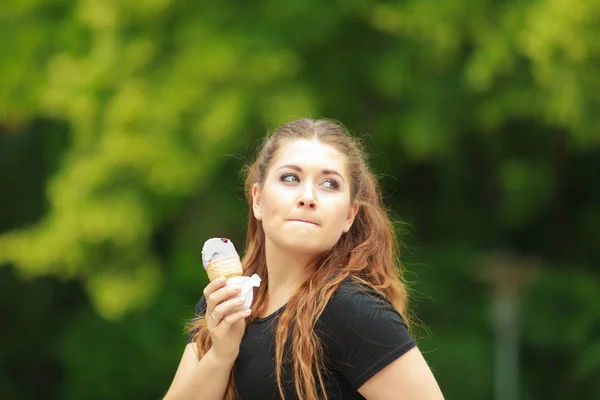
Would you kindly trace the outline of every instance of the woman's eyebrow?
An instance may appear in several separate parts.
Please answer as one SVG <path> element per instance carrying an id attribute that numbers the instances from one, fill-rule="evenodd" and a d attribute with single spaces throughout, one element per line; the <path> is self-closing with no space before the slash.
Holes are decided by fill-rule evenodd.
<path id="1" fill-rule="evenodd" d="M 335 175 L 339 176 L 341 180 L 345 182 L 345 180 L 341 174 L 334 170 L 327 169 L 323 169 L 321 172 L 325 175 Z M 302 172 L 302 168 L 296 165 L 289 164 L 279 167 L 277 170 L 284 168 L 289 168 L 298 172 Z"/>

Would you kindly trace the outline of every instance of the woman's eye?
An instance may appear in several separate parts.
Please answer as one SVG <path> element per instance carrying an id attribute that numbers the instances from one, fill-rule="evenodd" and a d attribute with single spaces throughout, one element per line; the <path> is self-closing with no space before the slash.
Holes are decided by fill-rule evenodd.
<path id="1" fill-rule="evenodd" d="M 324 181 L 324 185 L 328 188 L 337 190 L 339 187 L 339 183 L 335 180 L 331 179 L 327 179 L 329 180 Z"/>
<path id="2" fill-rule="evenodd" d="M 298 177 L 296 175 L 292 174 L 286 174 L 281 177 L 281 181 L 288 182 L 294 182 L 298 181 Z"/>

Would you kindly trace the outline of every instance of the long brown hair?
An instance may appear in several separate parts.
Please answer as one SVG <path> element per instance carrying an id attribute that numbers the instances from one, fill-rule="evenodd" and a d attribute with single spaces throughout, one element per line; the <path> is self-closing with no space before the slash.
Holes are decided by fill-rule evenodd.
<path id="1" fill-rule="evenodd" d="M 275 335 L 277 383 L 281 397 L 284 398 L 282 371 L 285 366 L 293 367 L 293 381 L 298 399 L 305 400 L 327 398 L 324 385 L 325 368 L 322 344 L 314 330 L 315 325 L 329 300 L 341 283 L 349 277 L 377 291 L 393 305 L 410 328 L 410 317 L 407 307 L 408 296 L 399 258 L 399 248 L 393 223 L 381 200 L 381 193 L 375 177 L 369 170 L 361 144 L 339 124 L 329 120 L 300 119 L 284 124 L 265 140 L 255 162 L 249 167 L 245 183 L 245 192 L 248 203 L 249 215 L 246 246 L 243 259 L 244 275 L 258 274 L 263 280 L 263 284 L 256 290 L 252 313 L 248 320 L 249 324 L 265 311 L 267 303 L 268 278 L 265 253 L 265 234 L 261 222 L 253 217 L 251 187 L 256 183 L 262 186 L 271 162 L 284 141 L 298 139 L 315 139 L 336 149 L 347 156 L 347 166 L 350 179 L 351 201 L 358 201 L 359 209 L 351 229 L 342 235 L 332 249 L 320 255 L 315 264 L 315 271 L 290 298 L 280 318 Z M 211 343 L 204 318 L 200 317 L 192 323 L 191 329 L 196 331 L 194 337 L 200 358 L 210 349 Z M 233 400 L 237 398 L 233 369 L 224 399 Z"/>

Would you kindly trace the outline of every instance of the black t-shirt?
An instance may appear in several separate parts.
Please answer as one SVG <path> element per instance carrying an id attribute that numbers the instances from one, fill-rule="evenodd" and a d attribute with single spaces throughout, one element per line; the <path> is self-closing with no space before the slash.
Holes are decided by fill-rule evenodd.
<path id="1" fill-rule="evenodd" d="M 326 357 L 325 362 L 329 367 L 329 372 L 325 376 L 325 388 L 329 399 L 365 399 L 356 391 L 373 376 L 416 345 L 400 315 L 390 303 L 375 292 L 348 278 L 339 287 L 329 301 L 318 321 L 315 330 L 323 344 Z M 275 346 L 274 335 L 279 318 L 286 306 L 266 317 L 258 319 L 248 325 L 240 346 L 240 351 L 235 364 L 235 380 L 237 390 L 242 400 L 255 400 L 280 399 L 275 374 Z M 286 399 L 297 399 L 292 384 L 288 382 L 283 385 Z M 203 315 L 206 308 L 206 302 L 203 296 L 196 306 L 196 315 Z M 292 376 L 290 371 L 283 371 L 282 376 Z"/>

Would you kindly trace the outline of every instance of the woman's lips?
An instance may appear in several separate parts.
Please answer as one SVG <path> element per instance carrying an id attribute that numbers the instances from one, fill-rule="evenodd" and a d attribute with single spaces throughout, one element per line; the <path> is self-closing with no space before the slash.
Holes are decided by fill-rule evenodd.
<path id="1" fill-rule="evenodd" d="M 291 219 L 288 221 L 301 222 L 309 224 L 316 225 L 318 226 L 318 224 L 312 221 L 300 219 Z"/>

